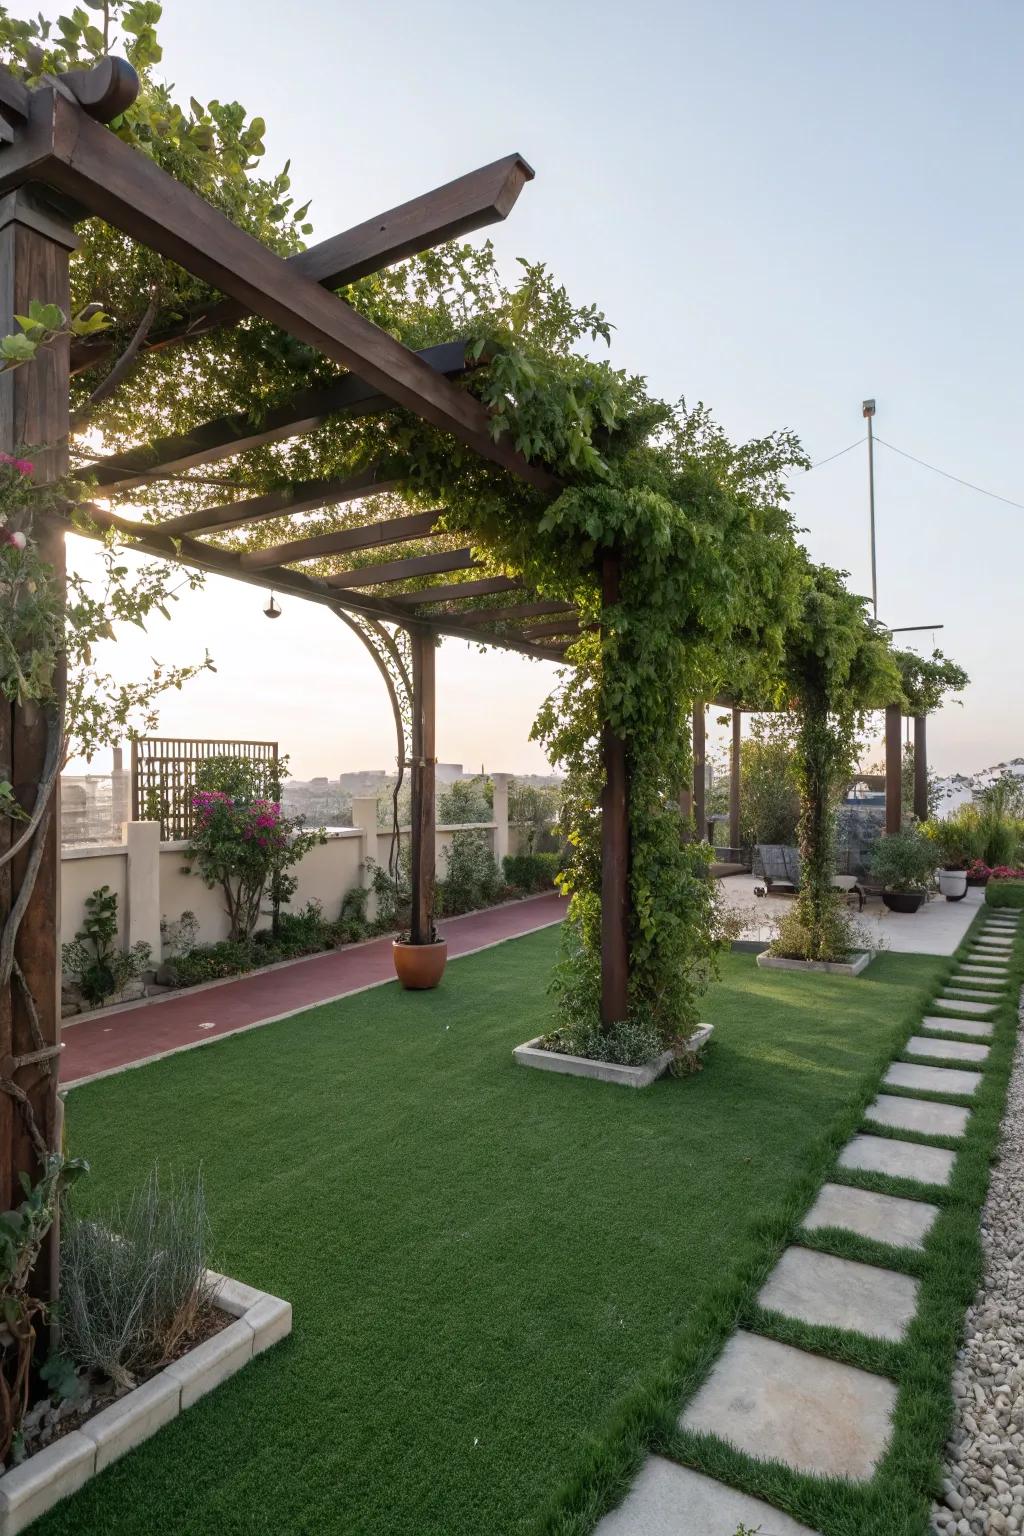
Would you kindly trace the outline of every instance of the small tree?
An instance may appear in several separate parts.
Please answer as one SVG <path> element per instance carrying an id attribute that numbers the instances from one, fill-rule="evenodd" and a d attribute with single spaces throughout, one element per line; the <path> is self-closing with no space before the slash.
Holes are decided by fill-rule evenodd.
<path id="1" fill-rule="evenodd" d="M 229 940 L 244 941 L 251 936 L 259 916 L 264 893 L 269 893 L 275 907 L 289 900 L 297 885 L 296 878 L 288 872 L 314 847 L 327 841 L 324 828 L 304 832 L 304 818 L 283 816 L 279 802 L 253 793 L 254 773 L 266 767 L 243 759 L 223 759 L 204 764 L 202 778 L 206 783 L 216 776 L 231 788 L 197 788 L 193 797 L 194 829 L 186 855 L 186 868 L 196 869 L 208 888 L 221 888 L 230 925 Z"/>
<path id="2" fill-rule="evenodd" d="M 741 742 L 741 840 L 745 847 L 757 844 L 790 844 L 795 841 L 800 815 L 800 799 L 796 776 L 795 746 L 796 722 L 789 714 L 755 715 L 751 722 L 750 735 Z"/>

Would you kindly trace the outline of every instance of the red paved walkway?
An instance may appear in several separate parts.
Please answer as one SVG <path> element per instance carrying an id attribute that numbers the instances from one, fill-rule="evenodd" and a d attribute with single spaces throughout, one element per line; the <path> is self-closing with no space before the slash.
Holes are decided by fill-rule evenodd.
<path id="1" fill-rule="evenodd" d="M 390 937 L 282 965 L 264 972 L 169 995 L 147 1003 L 78 1022 L 69 1020 L 64 1026 L 61 1081 L 64 1086 L 249 1028 L 394 978 Z M 453 957 L 560 922 L 567 904 L 557 893 L 553 893 L 451 919 L 438 925 Z"/>

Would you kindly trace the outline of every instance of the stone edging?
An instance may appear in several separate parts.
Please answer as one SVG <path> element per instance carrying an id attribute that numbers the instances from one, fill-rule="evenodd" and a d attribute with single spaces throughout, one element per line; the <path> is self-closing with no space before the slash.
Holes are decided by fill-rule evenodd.
<path id="1" fill-rule="evenodd" d="M 243 1367 L 254 1357 L 290 1334 L 292 1325 L 291 1303 L 208 1270 L 206 1279 L 216 1286 L 213 1303 L 235 1321 L 75 1429 L 0 1476 L 0 1536 L 15 1536 L 49 1509 L 85 1485 L 92 1478 Z"/>
<path id="2" fill-rule="evenodd" d="M 875 951 L 858 951 L 850 962 L 825 962 L 791 959 L 773 955 L 767 950 L 763 950 L 757 956 L 756 964 L 760 968 L 836 974 L 846 976 L 858 976 L 871 962 L 875 956 Z"/>
<path id="3" fill-rule="evenodd" d="M 560 1053 L 541 1048 L 539 1036 L 515 1048 L 513 1052 L 514 1059 L 521 1065 L 562 1074 L 590 1078 L 609 1083 L 640 1088 L 648 1087 L 668 1069 L 675 1051 L 669 1050 L 650 1061 L 639 1065 L 631 1066 Z M 714 1025 L 700 1024 L 687 1044 L 694 1055 L 700 1055 L 710 1038 Z"/>

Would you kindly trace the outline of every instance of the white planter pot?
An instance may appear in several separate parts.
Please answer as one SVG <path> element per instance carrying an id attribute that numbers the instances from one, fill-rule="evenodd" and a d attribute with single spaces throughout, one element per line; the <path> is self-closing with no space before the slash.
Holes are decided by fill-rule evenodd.
<path id="1" fill-rule="evenodd" d="M 939 892 L 948 899 L 955 900 L 959 899 L 965 895 L 967 888 L 967 876 L 966 871 L 950 870 L 939 870 L 938 875 Z"/>

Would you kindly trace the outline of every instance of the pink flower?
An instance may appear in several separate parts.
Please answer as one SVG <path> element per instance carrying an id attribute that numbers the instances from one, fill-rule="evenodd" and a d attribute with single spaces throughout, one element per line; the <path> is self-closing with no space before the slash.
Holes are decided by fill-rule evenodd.
<path id="1" fill-rule="evenodd" d="M 9 466 L 15 469 L 24 476 L 31 475 L 34 471 L 34 465 L 31 461 L 16 458 L 4 452 L 0 452 L 0 462 Z"/>
<path id="2" fill-rule="evenodd" d="M 3 542 L 10 546 L 20 550 L 25 550 L 27 543 L 27 537 L 25 533 L 20 531 L 12 531 L 3 533 Z"/>

